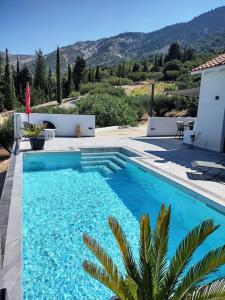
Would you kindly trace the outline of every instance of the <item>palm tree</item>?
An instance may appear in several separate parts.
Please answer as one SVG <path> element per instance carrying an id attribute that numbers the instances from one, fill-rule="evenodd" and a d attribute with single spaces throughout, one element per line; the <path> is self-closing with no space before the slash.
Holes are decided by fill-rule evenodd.
<path id="1" fill-rule="evenodd" d="M 210 252 L 203 257 L 198 263 L 189 265 L 196 250 L 205 240 L 205 239 L 217 229 L 212 220 L 207 220 L 193 229 L 180 244 L 177 249 L 175 254 L 169 262 L 167 255 L 168 251 L 169 223 L 170 225 L 171 206 L 167 210 L 163 204 L 159 213 L 156 225 L 152 232 L 150 225 L 149 216 L 145 215 L 141 217 L 140 226 L 139 257 L 139 262 L 137 265 L 128 242 L 121 227 L 115 218 L 109 217 L 108 223 L 119 247 L 127 275 L 123 275 L 118 269 L 112 259 L 94 239 L 84 234 L 83 241 L 101 263 L 102 267 L 88 261 L 83 262 L 84 270 L 114 292 L 120 300 L 203 300 L 207 299 L 214 300 L 220 300 L 225 299 L 225 277 L 218 279 L 206 284 L 204 282 L 212 272 L 214 272 L 225 263 L 225 245 Z"/>

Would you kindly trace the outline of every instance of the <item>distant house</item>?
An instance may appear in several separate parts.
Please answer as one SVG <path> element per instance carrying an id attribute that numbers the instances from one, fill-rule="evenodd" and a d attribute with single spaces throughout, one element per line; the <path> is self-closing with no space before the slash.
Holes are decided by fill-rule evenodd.
<path id="1" fill-rule="evenodd" d="M 192 74 L 201 74 L 201 81 L 199 101 L 197 119 L 194 130 L 195 136 L 194 145 L 203 148 L 215 151 L 221 152 L 225 152 L 225 54 L 221 54 L 215 58 L 198 67 L 197 67 L 192 70 Z"/>

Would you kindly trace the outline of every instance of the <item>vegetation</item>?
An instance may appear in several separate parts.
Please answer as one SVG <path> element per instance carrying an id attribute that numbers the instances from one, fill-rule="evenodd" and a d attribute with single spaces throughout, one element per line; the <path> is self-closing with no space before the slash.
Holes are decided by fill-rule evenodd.
<path id="1" fill-rule="evenodd" d="M 38 138 L 41 134 L 45 128 L 46 127 L 45 125 L 33 124 L 32 126 L 28 128 L 28 127 L 23 128 L 24 136 L 30 138 Z"/>
<path id="2" fill-rule="evenodd" d="M 15 98 L 15 90 L 14 81 L 13 79 L 11 67 L 9 63 L 8 52 L 7 48 L 6 51 L 6 58 L 5 69 L 4 80 L 5 78 L 4 84 L 5 82 L 4 88 L 5 98 L 4 105 L 7 110 L 12 110 L 14 106 Z"/>
<path id="3" fill-rule="evenodd" d="M 96 116 L 96 126 L 101 127 L 117 125 L 128 125 L 135 126 L 137 123 L 137 115 L 135 111 L 128 104 L 123 98 L 106 94 L 98 94 L 94 95 L 91 95 L 80 100 L 77 105 L 77 109 L 78 113 L 83 114 L 90 114 Z"/>
<path id="4" fill-rule="evenodd" d="M 14 137 L 13 120 L 13 118 L 12 117 L 8 117 L 1 125 L 0 123 L 0 143 L 10 154 L 13 145 Z"/>
<path id="5" fill-rule="evenodd" d="M 60 63 L 60 51 L 58 46 L 57 48 L 56 69 L 56 97 L 58 104 L 61 104 L 62 100 L 62 91 L 61 80 Z"/>
<path id="6" fill-rule="evenodd" d="M 189 265 L 190 262 L 198 248 L 218 227 L 214 225 L 213 220 L 208 220 L 197 226 L 187 235 L 178 247 L 173 257 L 169 261 L 168 256 L 169 229 L 171 212 L 171 207 L 167 209 L 162 205 L 154 231 L 151 228 L 148 214 L 141 217 L 140 224 L 139 259 L 137 264 L 130 246 L 121 227 L 115 218 L 109 217 L 108 223 L 118 245 L 126 274 L 119 270 L 111 258 L 97 242 L 97 241 L 85 234 L 83 236 L 83 240 L 86 245 L 100 262 L 101 266 L 86 260 L 83 264 L 84 270 L 94 278 L 113 291 L 118 296 L 120 300 L 147 300 L 174 299 L 187 300 L 191 299 L 200 300 L 206 299 L 215 300 L 225 298 L 225 278 L 209 281 L 209 275 L 213 273 L 220 267 L 225 264 L 225 246 L 216 249 L 211 251 L 195 264 Z"/>

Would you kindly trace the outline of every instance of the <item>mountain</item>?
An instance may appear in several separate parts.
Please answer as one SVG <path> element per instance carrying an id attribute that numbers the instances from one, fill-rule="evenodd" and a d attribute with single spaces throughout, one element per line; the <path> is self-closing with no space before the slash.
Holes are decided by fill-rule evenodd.
<path id="1" fill-rule="evenodd" d="M 220 51 L 225 49 L 225 6 L 221 7 L 203 14 L 186 23 L 179 23 L 174 25 L 168 26 L 156 31 L 148 33 L 134 32 L 128 32 L 120 34 L 119 35 L 94 41 L 77 42 L 71 45 L 60 48 L 61 54 L 61 66 L 62 70 L 66 70 L 68 62 L 73 64 L 77 56 L 80 55 L 86 59 L 88 65 L 108 65 L 118 63 L 124 60 L 140 59 L 149 57 L 151 55 L 160 52 L 166 52 L 171 43 L 177 41 L 183 46 L 190 46 L 200 52 L 212 50 Z M 31 69 L 34 60 L 33 56 L 20 55 L 10 56 L 12 63 L 17 56 L 20 61 L 26 63 Z M 46 54 L 46 61 L 53 71 L 55 70 L 56 51 Z"/>

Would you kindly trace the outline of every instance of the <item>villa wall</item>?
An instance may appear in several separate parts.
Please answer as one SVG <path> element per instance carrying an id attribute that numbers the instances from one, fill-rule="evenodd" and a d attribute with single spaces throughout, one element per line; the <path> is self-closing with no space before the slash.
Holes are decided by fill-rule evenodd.
<path id="1" fill-rule="evenodd" d="M 175 136 L 175 135 L 177 131 L 177 127 L 176 122 L 179 121 L 184 121 L 184 124 L 188 125 L 188 122 L 191 121 L 195 121 L 196 118 L 186 117 L 188 118 L 176 117 L 149 117 L 148 119 L 147 136 Z"/>
<path id="2" fill-rule="evenodd" d="M 219 152 L 223 151 L 225 129 L 224 128 L 225 102 L 225 66 L 221 67 L 215 68 L 208 70 L 202 72 L 200 94 L 200 98 L 199 102 L 197 119 L 196 130 L 195 134 L 196 138 L 194 145 L 203 148 Z"/>
<path id="3" fill-rule="evenodd" d="M 29 119 L 29 123 L 42 123 L 44 120 L 52 122 L 56 128 L 56 136 L 63 136 L 74 137 L 75 135 L 76 126 L 80 124 L 81 130 L 81 136 L 95 136 L 95 115 L 80 115 L 58 114 L 36 113 L 31 113 Z M 28 122 L 28 116 L 24 113 L 14 113 L 14 134 L 15 138 L 20 136 L 24 121 Z"/>

